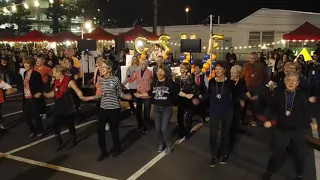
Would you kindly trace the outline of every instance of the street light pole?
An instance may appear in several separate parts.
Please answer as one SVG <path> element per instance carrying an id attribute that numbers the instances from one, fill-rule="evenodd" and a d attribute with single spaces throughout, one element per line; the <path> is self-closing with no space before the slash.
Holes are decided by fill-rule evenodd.
<path id="1" fill-rule="evenodd" d="M 186 24 L 190 24 L 188 22 L 188 14 L 190 10 L 190 8 L 188 6 L 185 10 L 186 14 Z"/>

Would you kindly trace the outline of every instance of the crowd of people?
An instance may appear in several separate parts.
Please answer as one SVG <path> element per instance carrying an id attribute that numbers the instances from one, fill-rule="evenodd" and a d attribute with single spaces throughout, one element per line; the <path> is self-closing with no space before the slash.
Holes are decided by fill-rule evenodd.
<path id="1" fill-rule="evenodd" d="M 177 118 L 179 130 L 179 138 L 191 139 L 192 120 L 198 113 L 206 124 L 209 118 L 211 159 L 209 166 L 214 167 L 218 163 L 223 164 L 227 163 L 230 153 L 238 144 L 240 123 L 246 123 L 247 119 L 245 115 L 250 104 L 253 114 L 251 123 L 252 127 L 260 124 L 257 118 L 261 104 L 268 110 L 268 115 L 276 118 L 276 125 L 267 120 L 263 125 L 267 128 L 275 126 L 276 130 L 274 136 L 274 150 L 262 179 L 267 180 L 281 167 L 288 146 L 292 145 L 293 156 L 296 169 L 296 179 L 301 179 L 305 168 L 304 164 L 306 147 L 304 137 L 304 130 L 310 122 L 312 129 L 317 129 L 317 124 L 314 113 L 310 109 L 314 104 L 318 95 L 318 85 L 311 82 L 318 82 L 320 71 L 316 68 L 314 73 L 313 66 L 318 66 L 319 54 L 313 54 L 314 61 L 306 62 L 301 57 L 295 62 L 280 51 L 276 51 L 265 59 L 259 53 L 253 52 L 249 54 L 249 60 L 243 66 L 235 65 L 236 59 L 231 50 L 226 61 L 215 61 L 215 76 L 209 80 L 201 73 L 202 64 L 195 64 L 193 73 L 189 63 L 180 63 L 180 76 L 173 75 L 171 69 L 164 64 L 164 58 L 160 55 L 156 57 L 156 65 L 152 70 L 148 70 L 149 60 L 139 60 L 138 56 L 133 56 L 131 65 L 126 72 L 126 79 L 122 82 L 113 73 L 114 62 L 109 59 L 97 58 L 93 81 L 97 92 L 92 96 L 84 96 L 78 83 L 82 76 L 80 64 L 73 50 L 68 50 L 55 57 L 49 50 L 47 54 L 39 53 L 28 56 L 22 51 L 17 57 L 8 60 L 10 50 L 2 54 L 1 65 L 11 60 L 14 67 L 24 67 L 22 82 L 23 98 L 23 108 L 26 122 L 30 131 L 29 138 L 43 137 L 43 130 L 42 119 L 46 119 L 46 105 L 45 98 L 53 98 L 55 103 L 53 129 L 56 139 L 57 151 L 61 149 L 63 141 L 60 136 L 60 125 L 67 124 L 70 134 L 70 147 L 76 146 L 77 142 L 74 118 L 80 107 L 80 100 L 85 102 L 92 101 L 97 101 L 98 118 L 97 129 L 99 147 L 101 152 L 97 160 L 101 161 L 109 156 L 106 145 L 105 133 L 107 129 L 111 131 L 113 146 L 112 156 L 117 157 L 121 152 L 121 143 L 119 137 L 119 128 L 120 100 L 129 100 L 131 111 L 136 115 L 138 130 L 145 135 L 149 130 L 151 107 L 153 103 L 154 122 L 157 134 L 158 152 L 172 153 L 172 139 L 169 124 L 173 114 L 173 106 L 177 106 Z M 18 90 L 5 81 L 11 80 L 5 73 L 0 83 L 0 88 L 5 90 L 7 94 L 13 94 Z M 5 130 L 3 118 L 0 118 L 1 128 Z M 218 141 L 219 127 L 221 123 L 221 132 L 220 141 Z M 129 90 L 123 87 L 129 83 Z M 4 102 L 1 95 L 0 104 Z M 210 112 L 207 118 L 207 108 Z"/>

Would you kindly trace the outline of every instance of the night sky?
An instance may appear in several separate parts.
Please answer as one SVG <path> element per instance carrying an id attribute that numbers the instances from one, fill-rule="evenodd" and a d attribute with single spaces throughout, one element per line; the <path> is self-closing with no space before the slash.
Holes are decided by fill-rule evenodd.
<path id="1" fill-rule="evenodd" d="M 186 24 L 186 18 L 185 7 L 190 7 L 189 18 L 189 24 L 200 24 L 211 14 L 216 15 L 220 15 L 221 19 L 221 23 L 238 21 L 261 8 L 270 8 L 316 12 L 320 12 L 319 6 L 316 0 L 306 0 L 302 1 L 292 0 L 236 0 L 231 1 L 223 0 L 158 0 L 159 7 L 158 10 L 158 25 L 165 25 Z M 119 26 L 124 27 L 132 26 L 132 23 L 137 19 L 141 20 L 140 24 L 144 26 L 148 26 L 152 25 L 153 19 L 153 0 L 140 0 L 136 1 L 120 0 L 114 0 L 118 4 L 122 4 L 116 8 L 113 4 L 110 12 L 116 19 L 120 20 Z"/>

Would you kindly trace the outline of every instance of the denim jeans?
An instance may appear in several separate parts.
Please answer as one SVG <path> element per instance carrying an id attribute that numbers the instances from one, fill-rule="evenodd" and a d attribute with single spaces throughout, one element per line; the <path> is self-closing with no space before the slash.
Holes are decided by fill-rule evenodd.
<path id="1" fill-rule="evenodd" d="M 166 143 L 167 147 L 171 145 L 171 133 L 169 130 L 169 125 L 170 121 L 173 111 L 173 107 L 171 106 L 166 106 L 168 107 L 154 105 L 154 118 L 155 126 L 159 143 L 159 144 Z"/>

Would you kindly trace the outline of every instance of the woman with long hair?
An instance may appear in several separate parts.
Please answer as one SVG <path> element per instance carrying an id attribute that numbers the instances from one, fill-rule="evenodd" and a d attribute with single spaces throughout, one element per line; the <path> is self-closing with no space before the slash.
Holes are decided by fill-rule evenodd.
<path id="1" fill-rule="evenodd" d="M 65 74 L 67 69 L 60 65 L 58 65 L 53 68 L 53 76 L 55 80 L 54 85 L 54 90 L 48 93 L 44 93 L 45 98 L 54 98 L 55 102 L 55 115 L 53 123 L 53 127 L 57 142 L 57 146 L 56 150 L 58 151 L 61 149 L 63 142 L 60 136 L 60 130 L 61 124 L 66 123 L 68 127 L 71 138 L 71 142 L 70 147 L 76 146 L 76 131 L 74 125 L 74 116 L 76 109 L 73 97 L 73 90 L 81 100 L 83 99 L 83 95 L 81 90 L 77 86 L 75 82 Z"/>
<path id="2" fill-rule="evenodd" d="M 156 72 L 157 76 L 157 80 L 153 81 L 151 93 L 154 106 L 154 116 L 155 126 L 157 134 L 159 146 L 158 147 L 158 152 L 162 152 L 166 147 L 166 154 L 171 154 L 172 150 L 171 139 L 171 131 L 169 131 L 169 125 L 170 121 L 173 111 L 173 107 L 175 100 L 178 95 L 180 90 L 179 85 L 175 83 L 170 79 L 166 78 L 166 72 L 167 74 L 166 67 L 160 66 Z"/>
<path id="3" fill-rule="evenodd" d="M 138 57 L 137 56 L 133 56 L 132 58 L 132 62 L 130 66 L 128 68 L 126 72 L 126 77 L 129 78 L 135 74 L 136 72 L 136 71 L 140 70 L 139 61 Z M 135 81 L 129 82 L 129 92 L 133 95 L 135 92 L 136 94 L 137 88 L 137 80 L 133 80 Z M 130 101 L 129 103 L 131 111 L 131 112 L 135 112 L 135 108 L 133 102 L 134 101 Z"/>
<path id="4" fill-rule="evenodd" d="M 113 144 L 113 151 L 114 149 L 113 156 L 115 157 L 119 155 L 121 151 L 121 143 L 119 137 L 119 128 L 120 102 L 120 98 L 128 100 L 132 100 L 132 96 L 129 94 L 124 94 L 122 91 L 122 85 L 118 77 L 114 76 L 112 72 L 113 63 L 111 61 L 103 62 L 99 69 L 101 76 L 100 82 L 101 90 L 101 95 L 92 96 L 84 97 L 83 101 L 90 101 L 98 99 L 101 99 L 100 104 L 100 109 L 98 121 L 98 130 L 97 130 L 99 146 L 101 151 L 101 153 L 97 160 L 100 161 L 108 157 L 108 153 L 106 145 L 105 133 L 105 129 L 106 123 L 109 123 Z"/>

